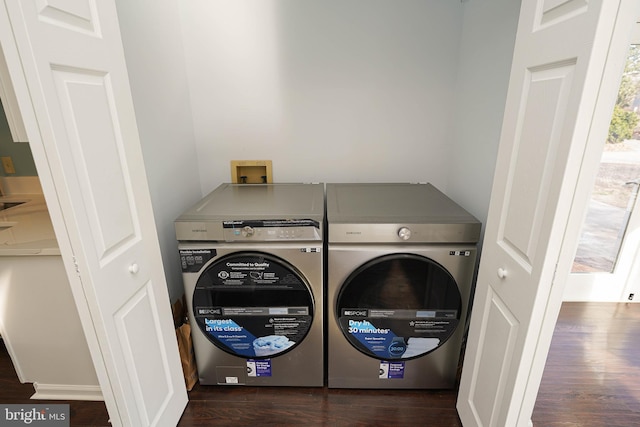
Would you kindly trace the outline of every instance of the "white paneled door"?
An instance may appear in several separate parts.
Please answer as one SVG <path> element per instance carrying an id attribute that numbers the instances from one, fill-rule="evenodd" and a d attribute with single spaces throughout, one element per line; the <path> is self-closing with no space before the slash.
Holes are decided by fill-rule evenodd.
<path id="1" fill-rule="evenodd" d="M 186 405 L 187 397 L 176 342 L 167 290 L 140 146 L 114 0 L 40 0 L 20 1 L 6 0 L 2 6 L 10 22 L 13 41 L 3 32 L 2 45 L 15 43 L 21 64 L 8 64 L 14 71 L 22 67 L 27 87 L 16 87 L 36 161 L 67 268 L 112 423 L 119 426 L 175 425 Z M 69 259 L 76 261 L 69 269 Z"/>
<path id="2" fill-rule="evenodd" d="M 504 119 L 468 341 L 457 407 L 464 426 L 525 426 L 529 425 L 553 329 L 561 303 L 562 288 L 568 274 L 578 236 L 580 212 L 586 205 L 588 191 L 577 190 L 578 181 L 594 177 L 597 164 L 596 156 L 585 156 L 592 133 L 598 133 L 600 148 L 608 126 L 592 126 L 608 57 L 623 58 L 626 52 L 625 43 L 613 46 L 613 36 L 621 31 L 628 35 L 638 10 L 638 0 L 523 0 L 521 8 Z M 615 89 L 607 95 L 615 100 Z"/>

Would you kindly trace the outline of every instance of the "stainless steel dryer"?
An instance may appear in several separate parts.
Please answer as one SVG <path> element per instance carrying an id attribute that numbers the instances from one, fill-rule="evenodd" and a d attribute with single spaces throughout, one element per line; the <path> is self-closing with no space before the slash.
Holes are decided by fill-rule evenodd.
<path id="1" fill-rule="evenodd" d="M 324 386 L 323 303 L 323 258 L 324 184 L 223 184 L 178 218 L 175 223 L 196 360 L 201 384 L 217 384 L 271 386 Z"/>
<path id="2" fill-rule="evenodd" d="M 333 388 L 376 388 L 393 389 L 454 387 L 467 315 L 481 225 L 475 218 L 430 184 L 327 184 L 328 270 L 327 330 L 328 334 L 328 387 Z"/>

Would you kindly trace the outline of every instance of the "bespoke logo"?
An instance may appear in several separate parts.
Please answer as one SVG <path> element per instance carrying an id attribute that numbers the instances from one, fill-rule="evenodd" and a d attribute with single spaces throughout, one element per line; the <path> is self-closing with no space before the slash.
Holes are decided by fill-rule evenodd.
<path id="1" fill-rule="evenodd" d="M 346 316 L 367 316 L 367 310 L 346 310 L 342 313 Z"/>

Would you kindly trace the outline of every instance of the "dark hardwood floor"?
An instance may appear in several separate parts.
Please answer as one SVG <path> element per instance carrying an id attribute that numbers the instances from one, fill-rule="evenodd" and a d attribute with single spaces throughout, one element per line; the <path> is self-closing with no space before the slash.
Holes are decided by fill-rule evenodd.
<path id="1" fill-rule="evenodd" d="M 586 303 L 565 303 L 562 308 L 532 419 L 535 427 L 626 427 L 640 425 L 640 304 Z M 190 402 L 178 426 L 274 426 L 295 425 L 318 426 L 429 426 L 438 427 L 461 426 L 455 410 L 456 391 L 451 390 L 402 391 L 380 390 L 339 390 L 323 388 L 279 388 L 196 386 L 189 396 Z M 45 403 L 28 399 L 34 390 L 30 384 L 20 384 L 3 344 L 0 348 L 0 403 Z M 72 426 L 109 426 L 108 417 L 103 402 L 77 402 L 70 402 Z"/>
<path id="2" fill-rule="evenodd" d="M 28 383 L 24 384 L 20 383 L 10 358 L 8 354 L 3 340 L 0 338 L 0 404 L 55 404 L 66 403 L 70 404 L 71 420 L 70 424 L 74 426 L 110 426 L 104 402 L 71 401 L 71 402 L 53 400 L 49 401 L 39 400 L 30 400 L 30 396 L 34 394 L 34 389 L 32 384 Z"/>
<path id="3" fill-rule="evenodd" d="M 552 427 L 596 427 L 600 426 L 615 427 L 640 426 L 640 303 L 564 303 L 555 330 L 532 419 L 535 426 Z"/>

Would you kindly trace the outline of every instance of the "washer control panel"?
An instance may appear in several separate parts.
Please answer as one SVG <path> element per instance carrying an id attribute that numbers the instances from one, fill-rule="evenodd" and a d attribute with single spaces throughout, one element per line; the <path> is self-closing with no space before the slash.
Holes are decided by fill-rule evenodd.
<path id="1" fill-rule="evenodd" d="M 253 227 L 249 226 L 245 226 L 241 229 L 241 233 L 243 237 L 250 237 L 254 235 L 255 234 L 255 230 Z"/>
<path id="2" fill-rule="evenodd" d="M 320 224 L 316 220 L 302 219 L 271 219 L 269 220 L 232 220 L 223 222 L 223 227 L 224 239 L 229 242 L 236 241 L 269 241 L 292 240 L 321 240 Z"/>

